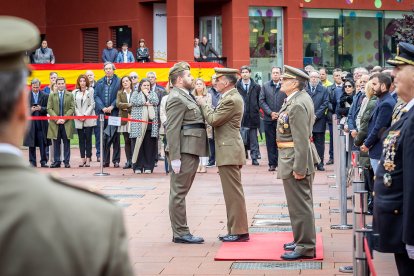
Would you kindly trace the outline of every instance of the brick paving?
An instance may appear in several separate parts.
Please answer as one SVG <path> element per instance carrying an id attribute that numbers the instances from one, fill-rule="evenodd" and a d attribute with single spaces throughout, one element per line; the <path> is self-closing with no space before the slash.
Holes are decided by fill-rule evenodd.
<path id="1" fill-rule="evenodd" d="M 316 221 L 316 226 L 320 227 L 323 238 L 324 250 L 324 258 L 321 269 L 265 269 L 261 270 L 241 269 L 232 269 L 232 261 L 213 261 L 220 244 L 216 236 L 226 233 L 226 212 L 217 168 L 209 168 L 207 174 L 197 174 L 194 184 L 187 198 L 187 213 L 189 226 L 193 234 L 203 236 L 206 242 L 200 245 L 175 244 L 171 242 L 172 236 L 168 212 L 169 178 L 164 171 L 163 160 L 151 175 L 136 175 L 130 170 L 112 168 L 104 169 L 111 175 L 102 177 L 92 175 L 99 170 L 98 162 L 93 162 L 91 168 L 77 168 L 80 163 L 79 153 L 76 148 L 72 148 L 71 169 L 59 168 L 60 169 L 38 168 L 41 173 L 53 173 L 72 183 L 102 194 L 116 196 L 117 203 L 124 207 L 125 221 L 129 239 L 130 256 L 136 275 L 245 275 L 345 275 L 338 271 L 339 266 L 352 264 L 352 230 L 331 230 L 330 225 L 339 223 L 339 214 L 330 213 L 330 209 L 338 207 L 338 189 L 328 187 L 334 183 L 334 179 L 327 177 L 333 174 L 333 166 L 326 166 L 326 172 L 317 172 L 313 188 L 314 202 L 321 205 L 315 207 L 315 213 L 321 215 Z M 276 173 L 267 172 L 266 148 L 261 146 L 262 158 L 259 166 L 251 166 L 251 159 L 242 170 L 242 179 L 244 186 L 249 222 L 252 223 L 255 214 L 287 214 L 287 207 L 275 206 L 286 202 L 281 180 L 276 179 Z M 378 275 L 397 275 L 393 255 L 374 252 L 374 260 Z M 352 215 L 348 214 L 348 222 L 352 223 Z M 28 153 L 25 149 L 24 154 L 27 159 Z M 123 155 L 121 160 L 125 160 Z"/>

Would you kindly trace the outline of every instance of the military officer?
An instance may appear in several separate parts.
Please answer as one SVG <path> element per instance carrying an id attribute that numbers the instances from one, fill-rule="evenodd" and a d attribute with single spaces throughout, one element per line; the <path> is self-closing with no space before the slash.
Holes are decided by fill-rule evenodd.
<path id="1" fill-rule="evenodd" d="M 280 111 L 277 123 L 277 144 L 279 152 L 278 163 L 279 167 L 278 172 L 278 178 L 282 179 L 285 191 L 294 238 L 294 242 L 288 243 L 284 245 L 285 250 L 294 250 L 291 252 L 285 252 L 281 257 L 287 260 L 293 260 L 305 258 L 313 258 L 315 255 L 315 250 L 316 238 L 314 216 L 312 192 L 312 185 L 314 177 L 314 166 L 317 162 L 318 157 L 312 149 L 311 138 L 315 115 L 313 102 L 310 96 L 304 89 L 305 83 L 310 78 L 307 74 L 299 69 L 286 65 L 281 90 L 285 92 L 287 97 Z"/>
<path id="2" fill-rule="evenodd" d="M 169 80 L 173 87 L 170 92 L 166 105 L 166 133 L 168 158 L 173 172 L 170 179 L 170 187 L 169 210 L 170 217 L 173 234 L 173 242 L 178 243 L 204 243 L 203 238 L 194 236 L 190 233 L 187 223 L 185 198 L 191 187 L 194 180 L 199 163 L 199 156 L 208 156 L 208 144 L 206 128 L 201 110 L 197 104 L 195 99 L 190 92 L 194 89 L 194 78 L 191 74 L 189 64 L 185 62 L 178 62 L 169 70 Z"/>
<path id="3" fill-rule="evenodd" d="M 414 160 L 414 86 L 413 82 L 414 74 L 414 45 L 406 43 L 398 43 L 399 52 L 395 58 L 386 62 L 395 66 L 394 73 L 398 96 L 407 104 L 401 111 L 401 117 L 384 134 L 383 150 L 374 185 L 374 194 L 375 198 L 373 224 L 375 243 L 374 249 L 381 252 L 394 253 L 397 267 L 400 276 L 410 276 L 414 270 L 414 224 L 412 220 L 414 216 L 414 204 L 412 198 L 414 194 L 414 177 L 412 167 Z"/>
<path id="4" fill-rule="evenodd" d="M 243 99 L 235 87 L 237 80 L 238 69 L 222 68 L 215 68 L 216 78 L 216 89 L 222 96 L 216 108 L 213 108 L 202 99 L 199 100 L 206 122 L 214 128 L 215 137 L 216 159 L 221 181 L 227 212 L 227 224 L 228 234 L 218 238 L 224 242 L 237 242 L 249 240 L 247 215 L 243 187 L 241 181 L 241 169 L 242 165 L 246 164 L 244 146 L 240 133 L 241 120 L 243 116 L 244 104 Z"/>
<path id="5" fill-rule="evenodd" d="M 28 117 L 28 96 L 24 93 L 28 72 L 24 59 L 24 53 L 39 44 L 39 31 L 32 23 L 16 17 L 0 16 L 0 28 L 2 32 L 0 39 L 0 188 L 0 208 L 2 212 L 0 219 L 0 275 L 112 275 L 133 275 L 128 256 L 127 241 L 121 209 L 102 197 L 82 189 L 73 187 L 44 174 L 40 174 L 23 159 L 19 147 L 25 134 Z"/>

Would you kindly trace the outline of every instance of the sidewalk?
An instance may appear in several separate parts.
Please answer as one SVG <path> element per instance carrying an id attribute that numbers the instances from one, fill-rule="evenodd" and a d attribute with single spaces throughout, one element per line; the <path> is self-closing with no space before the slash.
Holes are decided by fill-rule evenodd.
<path id="1" fill-rule="evenodd" d="M 193 234 L 204 237 L 206 243 L 198 245 L 175 244 L 171 242 L 172 236 L 170 226 L 168 206 L 169 190 L 169 177 L 165 174 L 163 161 L 160 161 L 151 175 L 136 175 L 130 170 L 105 168 L 105 172 L 109 172 L 110 176 L 99 177 L 92 174 L 99 171 L 98 162 L 93 162 L 91 168 L 78 168 L 80 161 L 78 149 L 72 149 L 71 169 L 38 169 L 43 173 L 53 173 L 70 182 L 99 193 L 110 195 L 120 206 L 124 207 L 125 221 L 129 237 L 130 256 L 135 270 L 135 275 L 305 275 L 344 275 L 337 270 L 340 266 L 352 264 L 352 230 L 331 230 L 330 225 L 339 223 L 339 214 L 335 213 L 330 214 L 330 209 L 338 207 L 338 189 L 328 187 L 334 183 L 334 179 L 327 177 L 333 174 L 333 166 L 326 166 L 326 171 L 316 173 L 313 189 L 315 207 L 316 223 L 317 231 L 322 232 L 324 248 L 324 260 L 320 263 L 310 265 L 322 266 L 317 269 L 299 268 L 307 263 L 290 262 L 296 267 L 292 269 L 282 269 L 275 267 L 276 262 L 254 264 L 213 261 L 220 244 L 216 236 L 226 233 L 226 212 L 219 178 L 216 167 L 208 169 L 208 173 L 197 175 L 187 199 L 187 214 L 189 226 Z M 253 217 L 257 214 L 288 214 L 287 208 L 280 204 L 286 203 L 282 182 L 276 178 L 276 173 L 267 171 L 266 148 L 261 146 L 262 159 L 259 166 L 252 166 L 250 159 L 242 170 L 242 178 L 247 205 L 249 224 L 255 223 Z M 375 262 L 378 275 L 397 275 L 393 255 L 374 252 Z M 266 225 L 261 229 L 251 227 L 251 231 L 270 231 Z M 121 166 L 125 163 L 124 152 L 122 148 Z M 352 214 L 348 214 L 348 223 L 352 223 Z M 28 151 L 24 150 L 24 154 L 28 161 Z M 288 226 L 280 226 L 281 231 Z M 352 208 L 349 201 L 348 208 Z"/>

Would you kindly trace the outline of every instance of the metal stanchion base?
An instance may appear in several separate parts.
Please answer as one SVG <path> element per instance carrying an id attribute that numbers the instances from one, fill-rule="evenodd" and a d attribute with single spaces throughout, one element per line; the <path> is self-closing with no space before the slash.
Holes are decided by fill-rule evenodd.
<path id="1" fill-rule="evenodd" d="M 111 174 L 107 173 L 100 172 L 98 173 L 94 173 L 94 176 L 108 176 Z"/>
<path id="2" fill-rule="evenodd" d="M 343 266 L 339 267 L 339 272 L 346 273 L 353 273 L 353 266 Z"/>
<path id="3" fill-rule="evenodd" d="M 329 188 L 338 188 L 338 186 L 336 185 L 330 185 Z"/>
<path id="4" fill-rule="evenodd" d="M 331 225 L 331 227 L 329 228 L 336 230 L 348 230 L 353 228 L 353 226 L 351 225 L 345 224 L 343 225 Z"/>

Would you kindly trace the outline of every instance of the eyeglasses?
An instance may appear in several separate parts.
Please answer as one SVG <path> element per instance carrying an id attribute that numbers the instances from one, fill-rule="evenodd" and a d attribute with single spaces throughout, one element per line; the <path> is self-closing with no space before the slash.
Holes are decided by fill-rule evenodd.
<path id="1" fill-rule="evenodd" d="M 352 88 L 354 86 L 350 85 L 344 85 L 345 88 Z"/>
<path id="2" fill-rule="evenodd" d="M 137 76 L 130 76 L 131 79 L 137 79 L 139 77 Z"/>

